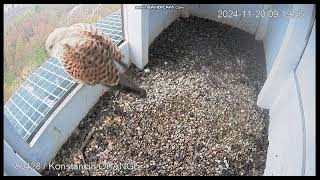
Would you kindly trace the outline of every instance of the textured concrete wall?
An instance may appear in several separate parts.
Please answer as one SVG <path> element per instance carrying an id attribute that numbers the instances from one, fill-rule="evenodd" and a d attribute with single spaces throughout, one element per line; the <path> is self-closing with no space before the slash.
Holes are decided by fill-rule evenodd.
<path id="1" fill-rule="evenodd" d="M 176 19 L 180 16 L 180 12 L 182 11 L 171 9 L 173 10 L 149 10 L 149 31 L 148 29 L 149 35 L 149 40 L 148 44 L 150 45 L 157 36 L 166 28 Z"/>

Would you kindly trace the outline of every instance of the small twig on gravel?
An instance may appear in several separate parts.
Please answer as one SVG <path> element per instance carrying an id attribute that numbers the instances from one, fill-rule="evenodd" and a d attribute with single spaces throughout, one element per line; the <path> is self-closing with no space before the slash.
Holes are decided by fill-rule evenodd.
<path id="1" fill-rule="evenodd" d="M 86 147 L 88 143 L 95 131 L 95 127 L 93 127 L 91 131 L 89 133 L 85 140 L 82 144 L 80 148 L 80 149 L 82 153 L 85 147 Z"/>
<path id="2" fill-rule="evenodd" d="M 89 133 L 85 140 L 82 144 L 80 148 L 80 153 L 82 157 L 81 160 L 82 158 L 83 163 L 85 166 L 86 168 L 86 164 L 84 156 L 84 150 L 87 145 L 89 142 L 89 141 L 93 135 L 95 131 L 95 127 L 93 127 Z M 90 176 L 90 171 L 89 173 L 88 169 L 86 169 L 87 175 Z"/>
<path id="3" fill-rule="evenodd" d="M 84 153 L 82 151 L 80 152 L 81 156 L 82 162 L 86 168 L 86 163 L 84 157 Z M 85 169 L 87 177 L 88 176 L 90 176 L 90 173 L 88 169 Z"/>
<path id="4" fill-rule="evenodd" d="M 119 91 L 117 91 L 114 96 L 113 98 L 115 99 L 119 93 Z"/>

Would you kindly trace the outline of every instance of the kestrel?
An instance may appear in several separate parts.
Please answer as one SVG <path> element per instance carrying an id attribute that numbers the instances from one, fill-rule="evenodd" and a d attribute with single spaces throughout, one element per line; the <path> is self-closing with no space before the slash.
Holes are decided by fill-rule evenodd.
<path id="1" fill-rule="evenodd" d="M 139 94 L 140 96 L 145 97 L 146 93 L 145 89 L 140 88 L 127 77 L 121 70 L 122 69 L 127 70 L 128 68 L 123 62 L 123 55 L 116 45 L 113 44 L 111 39 L 93 25 L 83 23 L 79 23 L 68 27 L 63 27 L 55 29 L 48 37 L 46 42 L 45 47 L 49 55 L 58 58 L 64 67 L 68 74 L 72 77 L 74 81 L 88 85 L 95 85 L 100 84 L 111 88 L 128 90 Z"/>

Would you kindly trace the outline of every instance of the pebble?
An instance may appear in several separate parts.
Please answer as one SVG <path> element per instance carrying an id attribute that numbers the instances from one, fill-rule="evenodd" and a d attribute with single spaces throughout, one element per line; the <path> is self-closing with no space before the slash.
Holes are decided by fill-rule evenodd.
<path id="1" fill-rule="evenodd" d="M 146 73 L 150 73 L 150 69 L 146 69 L 148 68 L 144 69 L 145 74 Z"/>

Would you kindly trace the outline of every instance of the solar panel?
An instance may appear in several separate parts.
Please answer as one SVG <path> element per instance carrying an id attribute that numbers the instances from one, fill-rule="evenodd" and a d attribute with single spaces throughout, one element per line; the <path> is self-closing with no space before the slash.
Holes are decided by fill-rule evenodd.
<path id="1" fill-rule="evenodd" d="M 59 60 L 51 56 L 47 61 L 42 64 L 38 69 L 29 76 L 26 80 L 4 105 L 4 113 L 20 136 L 27 142 L 30 143 L 32 139 L 54 110 L 73 89 L 77 83 L 73 81 L 64 69 Z M 104 19 L 96 23 L 97 28 L 100 28 L 108 36 L 112 39 L 113 43 L 118 45 L 123 41 L 122 27 L 121 8 Z"/>
<path id="2" fill-rule="evenodd" d="M 121 13 L 121 9 L 120 9 L 110 14 L 112 15 L 108 16 L 101 20 L 96 23 L 97 28 L 101 29 L 106 35 L 112 39 L 113 43 L 118 45 L 123 41 L 122 22 Z"/>
<path id="3" fill-rule="evenodd" d="M 51 56 L 47 61 L 40 66 L 34 73 L 32 73 L 6 103 L 4 107 L 4 112 L 8 118 L 11 123 L 20 135 L 28 142 L 30 142 L 36 132 L 35 130 L 40 128 L 48 117 L 54 108 L 63 100 L 62 98 L 74 87 L 76 83 L 69 77 L 60 63 L 59 60 Z"/>

